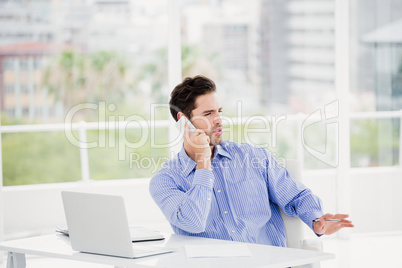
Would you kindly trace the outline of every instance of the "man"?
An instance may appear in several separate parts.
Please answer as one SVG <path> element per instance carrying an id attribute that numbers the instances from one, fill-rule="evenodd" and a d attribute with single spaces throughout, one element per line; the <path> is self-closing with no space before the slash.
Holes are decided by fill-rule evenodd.
<path id="1" fill-rule="evenodd" d="M 352 223 L 346 219 L 349 215 L 342 214 L 332 215 L 323 213 L 320 200 L 305 186 L 293 180 L 285 168 L 280 167 L 273 158 L 265 149 L 247 144 L 240 144 L 222 140 L 222 122 L 221 117 L 222 107 L 213 81 L 203 76 L 185 79 L 171 92 L 170 108 L 173 118 L 177 121 L 183 116 L 187 117 L 196 128 L 191 135 L 188 124 L 185 125 L 184 146 L 175 159 L 166 162 L 162 169 L 152 178 L 150 185 L 150 193 L 170 223 L 175 233 L 186 235 L 280 246 L 286 246 L 285 228 L 280 213 L 280 208 L 289 216 L 299 216 L 317 235 L 331 234 L 344 227 L 353 227 Z M 324 220 L 340 219 L 336 222 Z M 312 222 L 317 219 L 321 221 Z"/>

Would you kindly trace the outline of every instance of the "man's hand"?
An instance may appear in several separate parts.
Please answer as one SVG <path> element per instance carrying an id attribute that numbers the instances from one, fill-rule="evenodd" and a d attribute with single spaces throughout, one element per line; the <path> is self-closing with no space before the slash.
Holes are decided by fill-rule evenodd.
<path id="1" fill-rule="evenodd" d="M 190 148 L 193 154 L 194 160 L 197 164 L 197 169 L 203 168 L 211 170 L 211 158 L 212 152 L 210 146 L 210 139 L 205 132 L 199 129 L 195 129 L 193 133 L 190 135 L 189 127 L 186 122 L 185 127 L 185 137 L 184 141 Z"/>
<path id="2" fill-rule="evenodd" d="M 349 215 L 347 214 L 338 214 L 334 215 L 330 214 L 326 214 L 321 217 L 319 222 L 314 222 L 313 224 L 313 228 L 315 233 L 320 235 L 324 234 L 329 235 L 334 233 L 345 227 L 354 227 L 354 226 L 351 221 L 345 219 L 349 217 Z M 341 221 L 324 221 L 331 219 L 338 219 Z"/>

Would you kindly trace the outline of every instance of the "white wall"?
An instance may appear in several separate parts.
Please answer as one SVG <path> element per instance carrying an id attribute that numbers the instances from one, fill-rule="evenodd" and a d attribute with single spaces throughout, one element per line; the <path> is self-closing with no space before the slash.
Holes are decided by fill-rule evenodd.
<path id="1" fill-rule="evenodd" d="M 63 206 L 60 192 L 64 190 L 120 195 L 124 197 L 129 221 L 131 225 L 146 227 L 164 232 L 171 232 L 170 226 L 159 209 L 150 197 L 148 189 L 149 179 L 136 179 L 134 180 L 102 181 L 85 183 L 81 182 L 30 186 L 21 186 L 5 187 L 3 191 L 4 203 L 4 214 L 5 236 L 5 240 L 25 236 L 29 236 L 53 232 L 56 226 L 61 225 L 66 225 Z"/>
<path id="2" fill-rule="evenodd" d="M 350 170 L 350 187 L 351 191 L 350 204 L 351 209 L 348 213 L 355 226 L 351 233 L 383 232 L 394 231 L 402 231 L 402 169 L 397 167 L 379 167 L 377 168 L 356 168 Z M 329 170 L 324 172 L 318 171 L 304 172 L 304 183 L 317 195 L 322 199 L 325 212 L 332 213 L 336 213 L 336 185 L 335 180 L 336 174 L 334 170 Z M 343 211 L 338 212 L 343 213 Z"/>
<path id="3" fill-rule="evenodd" d="M 352 174 L 353 181 L 351 189 L 352 193 L 351 204 L 352 213 L 357 216 L 354 220 L 357 226 L 356 229 L 357 232 L 367 232 L 402 231 L 402 169 L 394 168 L 373 169 L 369 172 L 355 170 Z"/>

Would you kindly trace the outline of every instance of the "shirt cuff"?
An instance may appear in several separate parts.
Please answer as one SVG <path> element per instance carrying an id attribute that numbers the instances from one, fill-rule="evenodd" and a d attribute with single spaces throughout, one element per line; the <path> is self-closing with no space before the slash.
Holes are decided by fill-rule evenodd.
<path id="1" fill-rule="evenodd" d="M 316 234 L 314 231 L 313 224 L 313 220 L 314 220 L 321 217 L 323 215 L 324 215 L 322 211 L 312 211 L 309 215 L 307 219 L 306 218 L 307 222 L 306 222 L 308 225 L 318 237 L 322 236 L 323 235 Z"/>
<path id="2" fill-rule="evenodd" d="M 193 181 L 193 185 L 198 185 L 206 187 L 212 190 L 214 181 L 214 176 L 212 171 L 207 169 L 196 169 Z"/>

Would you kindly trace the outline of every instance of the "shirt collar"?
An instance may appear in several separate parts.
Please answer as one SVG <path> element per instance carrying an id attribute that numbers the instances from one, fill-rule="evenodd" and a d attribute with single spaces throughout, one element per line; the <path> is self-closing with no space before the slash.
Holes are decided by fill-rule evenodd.
<path id="1" fill-rule="evenodd" d="M 221 141 L 223 142 L 219 145 L 215 146 L 215 150 L 214 157 L 216 157 L 219 153 L 219 155 L 224 156 L 230 159 L 232 159 L 232 158 L 227 149 L 228 144 L 225 141 Z"/>
<path id="2" fill-rule="evenodd" d="M 181 151 L 179 153 L 179 159 L 181 164 L 182 170 L 182 174 L 187 177 L 196 167 L 197 163 L 190 158 L 185 151 L 184 146 L 183 144 Z M 221 143 L 223 144 L 215 146 L 214 157 L 215 158 L 219 155 L 224 156 L 230 159 L 232 158 L 226 148 L 227 144 L 223 142 Z"/>

